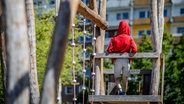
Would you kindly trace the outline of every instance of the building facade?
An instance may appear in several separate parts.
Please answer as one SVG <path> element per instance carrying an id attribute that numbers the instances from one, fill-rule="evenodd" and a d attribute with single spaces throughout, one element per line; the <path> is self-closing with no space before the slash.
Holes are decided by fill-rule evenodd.
<path id="1" fill-rule="evenodd" d="M 107 13 L 106 17 L 110 27 L 109 28 L 106 33 L 105 40 L 105 45 L 108 45 L 109 42 L 111 37 L 115 34 L 116 34 L 117 29 L 120 21 L 123 19 L 127 20 L 131 28 L 131 34 L 137 43 L 139 43 L 143 34 L 148 34 L 146 35 L 151 36 L 150 28 L 151 26 L 150 25 L 149 0 L 107 0 Z M 164 10 L 165 32 L 171 33 L 176 41 L 177 41 L 184 31 L 184 0 L 165 0 Z"/>

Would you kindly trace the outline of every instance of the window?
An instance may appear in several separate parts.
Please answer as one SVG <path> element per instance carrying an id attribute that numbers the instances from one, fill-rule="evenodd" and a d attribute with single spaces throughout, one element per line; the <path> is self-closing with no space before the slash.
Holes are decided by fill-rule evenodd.
<path id="1" fill-rule="evenodd" d="M 106 19 L 108 22 L 108 14 L 106 14 Z"/>
<path id="2" fill-rule="evenodd" d="M 116 15 L 117 20 L 121 20 L 121 15 L 122 14 L 118 13 Z"/>
<path id="3" fill-rule="evenodd" d="M 184 8 L 181 8 L 180 10 L 180 14 L 183 15 L 184 15 Z"/>
<path id="4" fill-rule="evenodd" d="M 55 1 L 50 1 L 50 3 L 51 5 L 55 4 Z"/>
<path id="5" fill-rule="evenodd" d="M 105 32 L 105 38 L 108 38 L 109 37 L 109 33 L 107 32 Z"/>
<path id="6" fill-rule="evenodd" d="M 72 86 L 69 86 L 65 87 L 65 94 L 68 95 L 72 95 L 73 91 L 73 90 Z"/>
<path id="7" fill-rule="evenodd" d="M 177 29 L 177 33 L 184 33 L 184 27 L 178 27 Z"/>
<path id="8" fill-rule="evenodd" d="M 139 18 L 149 18 L 150 14 L 149 11 L 140 11 L 139 14 Z"/>
<path id="9" fill-rule="evenodd" d="M 128 19 L 128 16 L 129 18 L 127 11 L 126 13 L 122 13 L 123 20 L 124 19 Z"/>
<path id="10" fill-rule="evenodd" d="M 141 11 L 140 13 L 139 11 L 139 17 L 141 18 L 145 18 L 145 11 Z"/>
<path id="11" fill-rule="evenodd" d="M 143 36 L 143 34 L 147 34 L 145 35 L 150 36 L 151 35 L 151 31 L 149 30 L 139 30 L 138 32 L 138 36 Z"/>
<path id="12" fill-rule="evenodd" d="M 149 30 L 146 31 L 146 32 L 149 37 L 151 35 L 151 31 Z"/>
<path id="13" fill-rule="evenodd" d="M 139 36 L 143 36 L 144 32 L 144 30 L 139 30 L 138 35 Z"/>
<path id="14" fill-rule="evenodd" d="M 164 9 L 164 17 L 167 17 L 167 9 Z"/>
<path id="15" fill-rule="evenodd" d="M 38 3 L 39 6 L 43 4 L 42 3 L 40 0 Z"/>

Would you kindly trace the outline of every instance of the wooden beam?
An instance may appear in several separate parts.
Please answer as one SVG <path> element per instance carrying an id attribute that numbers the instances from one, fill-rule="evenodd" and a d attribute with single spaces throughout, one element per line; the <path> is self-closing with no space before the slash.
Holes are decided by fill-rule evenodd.
<path id="1" fill-rule="evenodd" d="M 135 102 L 133 103 L 138 102 L 161 102 L 160 95 L 155 96 L 151 95 L 128 95 L 124 96 L 114 95 L 94 95 L 93 97 L 93 102 L 110 102 L 108 103 L 112 102 L 116 102 L 116 103 L 120 102 L 124 103 L 122 102 Z M 91 102 L 92 100 L 92 96 L 90 95 L 87 97 L 89 98 L 89 102 Z"/>
<path id="2" fill-rule="evenodd" d="M 151 74 L 151 71 L 153 70 L 130 70 L 130 74 L 142 74 L 140 75 L 145 74 Z M 114 69 L 110 70 L 104 70 L 104 74 L 114 74 Z"/>
<path id="3" fill-rule="evenodd" d="M 85 16 L 87 18 L 97 25 L 99 27 L 105 30 L 108 28 L 108 25 L 106 21 L 102 19 L 99 15 L 89 8 L 81 1 L 80 1 L 79 5 L 78 12 L 82 14 L 81 15 Z"/>
<path id="4" fill-rule="evenodd" d="M 158 58 L 159 56 L 159 54 L 155 52 L 151 52 L 153 53 L 134 53 L 136 54 L 130 53 L 109 53 L 111 54 L 105 53 L 97 53 L 95 57 L 93 58 Z"/>
<path id="5" fill-rule="evenodd" d="M 57 94 L 56 91 L 58 87 L 59 80 L 60 74 L 62 67 L 64 59 L 65 49 L 68 38 L 72 24 L 72 19 L 73 21 L 78 6 L 79 0 L 62 0 L 60 3 L 59 13 L 56 19 L 56 24 L 54 29 L 52 41 L 50 50 L 47 63 L 46 71 L 45 73 L 43 85 L 41 97 L 40 104 L 55 104 L 56 102 L 56 98 Z"/>

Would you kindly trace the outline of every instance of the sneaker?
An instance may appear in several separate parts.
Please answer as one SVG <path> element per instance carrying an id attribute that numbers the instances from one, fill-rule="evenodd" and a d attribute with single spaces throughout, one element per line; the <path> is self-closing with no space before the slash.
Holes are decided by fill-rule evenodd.
<path id="1" fill-rule="evenodd" d="M 122 95 L 126 95 L 126 92 L 122 92 Z"/>
<path id="2" fill-rule="evenodd" d="M 121 88 L 118 90 L 118 93 L 119 95 L 123 95 L 123 92 Z"/>

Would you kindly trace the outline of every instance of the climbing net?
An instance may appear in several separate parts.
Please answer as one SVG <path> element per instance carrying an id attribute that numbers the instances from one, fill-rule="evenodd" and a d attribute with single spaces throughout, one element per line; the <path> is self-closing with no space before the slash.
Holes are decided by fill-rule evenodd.
<path id="1" fill-rule="evenodd" d="M 85 77 L 86 69 L 86 60 L 85 62 L 86 58 L 85 59 L 86 55 L 86 34 L 87 36 L 86 27 L 86 20 L 84 17 L 83 24 L 83 61 L 82 66 L 83 72 L 82 91 L 83 91 L 82 96 L 83 96 L 82 99 L 82 103 L 85 104 L 85 88 L 86 90 L 85 83 L 85 79 L 86 75 Z M 72 45 L 71 43 L 72 47 L 72 69 L 73 81 L 73 85 L 74 93 L 73 98 L 74 104 L 76 104 L 77 99 L 76 96 L 76 84 L 77 80 L 76 82 L 75 71 L 75 67 L 76 63 L 75 58 L 75 42 L 74 37 L 75 33 L 74 29 L 75 31 L 75 24 L 72 24 Z M 92 99 L 95 91 L 94 89 L 95 89 L 94 83 L 95 81 L 95 60 L 96 59 L 92 58 L 92 64 L 93 62 L 92 66 L 92 68 L 93 66 L 91 75 L 92 77 L 92 90 L 91 88 L 92 95 Z M 97 54 L 95 53 L 96 39 L 95 35 L 96 33 L 96 25 L 94 25 L 93 40 L 93 52 L 92 57 L 93 57 Z"/>

